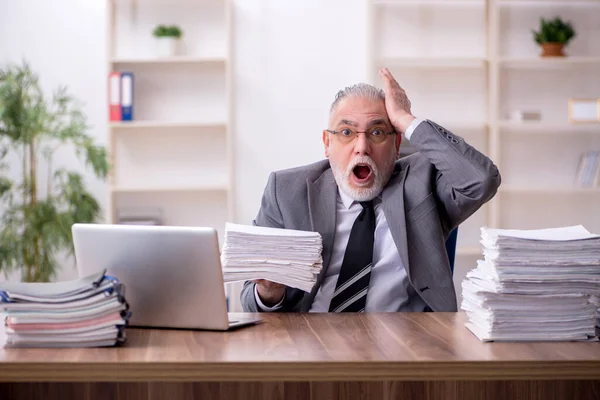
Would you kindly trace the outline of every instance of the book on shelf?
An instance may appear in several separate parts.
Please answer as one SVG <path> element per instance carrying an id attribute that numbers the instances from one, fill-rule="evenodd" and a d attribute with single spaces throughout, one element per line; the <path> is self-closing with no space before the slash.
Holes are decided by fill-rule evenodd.
<path id="1" fill-rule="evenodd" d="M 160 209 L 148 208 L 149 209 L 141 208 L 131 209 L 125 208 L 127 209 L 122 209 L 117 212 L 117 218 L 118 224 L 129 225 L 162 225 L 162 212 Z"/>
<path id="2" fill-rule="evenodd" d="M 588 151 L 581 155 L 576 173 L 576 185 L 580 187 L 600 187 L 600 151 Z"/>
<path id="3" fill-rule="evenodd" d="M 109 105 L 109 121 L 115 122 L 122 120 L 121 99 L 121 83 L 120 74 L 117 72 L 110 72 L 109 75 L 108 95 Z"/>
<path id="4" fill-rule="evenodd" d="M 111 71 L 109 74 L 108 96 L 109 106 L 109 121 L 114 122 L 129 121 L 133 121 L 133 113 L 134 109 L 133 105 L 134 87 L 134 76 L 133 72 L 123 72 Z"/>

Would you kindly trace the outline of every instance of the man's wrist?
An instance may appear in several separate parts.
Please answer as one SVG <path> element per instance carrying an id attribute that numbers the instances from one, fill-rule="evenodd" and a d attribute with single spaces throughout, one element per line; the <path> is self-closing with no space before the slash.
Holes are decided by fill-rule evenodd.
<path id="1" fill-rule="evenodd" d="M 410 140 L 415 130 L 420 123 L 424 121 L 423 120 L 418 118 L 415 118 L 404 133 L 405 137 L 409 140 Z"/>
<path id="2" fill-rule="evenodd" d="M 276 304 L 272 305 L 266 305 L 260 295 L 258 290 L 258 286 L 256 283 L 254 289 L 255 299 L 257 304 L 261 310 L 266 311 L 273 311 L 279 309 L 283 306 L 283 304 L 285 297 L 285 290 L 280 300 Z"/>
<path id="3" fill-rule="evenodd" d="M 399 133 L 405 134 L 407 130 L 408 130 L 410 126 L 416 118 L 412 115 L 408 113 L 407 114 L 394 120 L 393 123 L 395 129 L 399 131 Z"/>

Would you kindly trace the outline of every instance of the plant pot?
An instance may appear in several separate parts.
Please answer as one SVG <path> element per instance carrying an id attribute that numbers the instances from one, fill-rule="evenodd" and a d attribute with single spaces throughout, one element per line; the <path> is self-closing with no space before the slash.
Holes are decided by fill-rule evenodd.
<path id="1" fill-rule="evenodd" d="M 179 39 L 172 37 L 160 37 L 156 39 L 156 51 L 158 57 L 171 57 L 177 55 L 177 51 Z"/>
<path id="2" fill-rule="evenodd" d="M 562 43 L 554 43 L 548 42 L 550 43 L 544 43 L 540 46 L 542 46 L 542 52 L 541 56 L 544 57 L 564 57 L 565 55 L 563 52 L 564 44 Z"/>

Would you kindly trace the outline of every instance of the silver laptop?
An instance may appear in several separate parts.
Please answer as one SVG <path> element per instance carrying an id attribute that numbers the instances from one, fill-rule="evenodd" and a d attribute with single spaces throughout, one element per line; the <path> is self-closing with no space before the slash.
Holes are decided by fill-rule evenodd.
<path id="1" fill-rule="evenodd" d="M 132 315 L 129 321 L 129 326 L 140 327 L 226 330 L 260 322 L 256 317 L 229 319 L 216 230 L 208 227 L 188 227 L 98 224 L 73 224 L 72 229 L 75 253 L 79 276 L 85 276 L 106 269 L 108 274 L 119 279 L 125 285 L 125 297 L 129 304 Z"/>

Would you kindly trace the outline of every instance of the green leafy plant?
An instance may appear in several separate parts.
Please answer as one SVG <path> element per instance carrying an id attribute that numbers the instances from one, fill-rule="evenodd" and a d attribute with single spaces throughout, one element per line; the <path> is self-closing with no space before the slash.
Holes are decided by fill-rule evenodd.
<path id="1" fill-rule="evenodd" d="M 540 19 L 540 27 L 539 31 L 532 30 L 536 43 L 541 45 L 545 43 L 556 43 L 567 44 L 576 34 L 570 22 L 564 22 L 560 17 L 556 17 L 551 20 Z"/>
<path id="2" fill-rule="evenodd" d="M 105 148 L 96 145 L 87 132 L 89 128 L 79 102 L 68 94 L 66 87 L 61 86 L 49 97 L 43 94 L 38 77 L 24 61 L 21 65 L 10 65 L 0 71 L 0 268 L 5 274 L 20 269 L 22 280 L 30 282 L 37 281 L 42 282 L 52 280 L 58 269 L 57 256 L 61 251 L 73 257 L 72 224 L 79 222 L 96 222 L 102 213 L 97 201 L 86 189 L 83 178 L 79 173 L 58 167 L 53 171 L 53 155 L 59 148 L 73 149 L 98 178 L 105 179 L 109 168 Z M 6 158 L 14 155 L 16 160 L 10 163 L 18 167 L 10 171 Z M 47 163 L 42 164 L 42 156 Z M 20 163 L 15 162 L 18 157 Z"/>
<path id="3" fill-rule="evenodd" d="M 182 31 L 178 26 L 174 25 L 169 26 L 167 25 L 158 25 L 153 31 L 153 35 L 157 38 L 163 37 L 167 37 L 180 38 L 182 35 Z"/>

